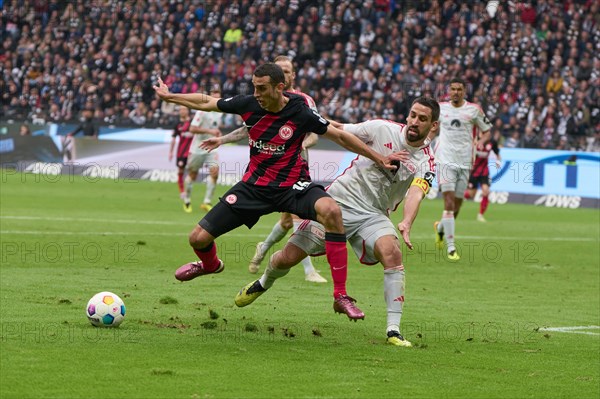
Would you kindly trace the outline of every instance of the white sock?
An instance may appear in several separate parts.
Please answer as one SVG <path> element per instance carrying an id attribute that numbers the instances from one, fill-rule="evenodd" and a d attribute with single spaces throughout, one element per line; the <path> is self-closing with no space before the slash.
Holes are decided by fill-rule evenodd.
<path id="1" fill-rule="evenodd" d="M 302 266 L 303 266 L 305 275 L 308 275 L 316 271 L 312 263 L 310 256 L 306 256 L 301 262 Z"/>
<path id="2" fill-rule="evenodd" d="M 212 197 L 213 197 L 216 185 L 216 178 L 215 180 L 210 176 L 209 176 L 206 183 L 206 191 L 204 201 L 204 203 L 209 204 L 213 203 L 212 202 Z"/>
<path id="3" fill-rule="evenodd" d="M 271 232 L 265 240 L 262 248 L 262 252 L 265 253 L 276 243 L 280 241 L 284 238 L 288 231 L 282 228 L 282 227 L 278 221 L 273 227 Z"/>
<path id="4" fill-rule="evenodd" d="M 315 269 L 312 263 L 310 256 L 306 256 L 301 262 L 302 266 L 303 266 L 305 275 L 308 275 L 315 271 Z M 301 223 L 304 221 L 300 219 L 293 219 L 293 231 L 296 231 Z"/>
<path id="5" fill-rule="evenodd" d="M 188 174 L 185 178 L 184 181 L 185 199 L 186 203 L 191 201 L 191 194 L 193 185 L 193 181 Z"/>
<path id="6" fill-rule="evenodd" d="M 268 289 L 274 284 L 275 280 L 284 276 L 288 273 L 290 269 L 277 269 L 273 268 L 271 264 L 271 259 L 269 262 L 263 274 L 259 280 L 261 285 L 264 289 Z"/>
<path id="7" fill-rule="evenodd" d="M 393 331 L 400 332 L 400 323 L 404 301 L 405 281 L 404 267 L 401 265 L 393 268 L 384 270 L 384 295 L 387 307 L 387 328 L 386 332 Z"/>
<path id="8" fill-rule="evenodd" d="M 453 211 L 444 211 L 442 219 L 441 224 L 443 224 L 443 230 L 445 233 L 445 237 L 447 245 L 448 253 L 456 249 L 455 244 L 455 220 Z"/>

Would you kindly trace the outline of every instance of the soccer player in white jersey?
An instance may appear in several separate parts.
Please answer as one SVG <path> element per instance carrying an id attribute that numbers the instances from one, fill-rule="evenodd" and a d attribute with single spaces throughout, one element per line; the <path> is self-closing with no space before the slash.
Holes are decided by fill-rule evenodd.
<path id="1" fill-rule="evenodd" d="M 286 212 L 282 212 L 280 219 L 273 227 L 265 240 L 257 243 L 255 253 L 249 264 L 248 269 L 250 273 L 255 274 L 257 273 L 263 260 L 272 246 L 283 239 L 292 227 L 296 230 L 300 224 L 302 220 L 296 216 Z M 288 56 L 277 56 L 273 61 L 282 68 L 285 78 L 285 91 L 301 95 L 304 97 L 308 106 L 315 111 L 317 111 L 316 105 L 312 97 L 294 88 L 294 84 L 296 76 L 292 61 Z M 306 257 L 301 262 L 304 269 L 306 281 L 317 283 L 325 283 L 328 281 L 318 273 L 311 262 L 310 257 Z M 240 140 L 248 136 L 246 127 L 234 131 L 229 134 L 222 137 L 216 142 L 212 144 L 219 145 Z M 302 156 L 308 163 L 308 153 L 307 148 L 315 145 L 318 140 L 318 136 L 314 134 L 307 135 L 302 144 L 303 148 Z M 216 148 L 212 145 L 208 148 Z"/>
<path id="2" fill-rule="evenodd" d="M 209 152 L 201 147 L 201 142 L 210 137 L 219 137 L 221 134 L 220 127 L 222 124 L 222 114 L 217 112 L 196 111 L 193 119 L 190 125 L 190 131 L 194 136 L 189 151 L 188 160 L 186 168 L 188 173 L 184 182 L 185 194 L 184 201 L 185 207 L 191 211 L 191 194 L 193 184 L 197 177 L 199 170 L 206 164 L 209 170 L 209 175 L 207 179 L 205 196 L 200 208 L 207 212 L 212 208 L 212 199 L 216 185 L 219 173 L 218 156 L 216 152 Z M 213 87 L 210 91 L 211 96 L 221 98 L 219 87 Z"/>
<path id="3" fill-rule="evenodd" d="M 382 262 L 384 275 L 384 295 L 387 307 L 387 343 L 398 346 L 410 347 L 411 343 L 401 336 L 400 327 L 405 288 L 404 268 L 398 235 L 389 215 L 404 201 L 403 220 L 396 226 L 409 250 L 413 248 L 410 238 L 411 227 L 416 217 L 421 201 L 429 190 L 435 177 L 435 166 L 428 136 L 430 129 L 438 127 L 439 105 L 433 98 L 419 97 L 412 104 L 406 125 L 386 120 L 372 120 L 357 124 L 333 124 L 355 135 L 375 150 L 384 154 L 402 154 L 402 162 L 398 162 L 398 170 L 391 172 L 381 169 L 368 159 L 362 156 L 357 157 L 348 168 L 326 190 L 338 203 L 342 211 L 344 227 L 349 241 L 361 263 L 371 265 Z M 236 305 L 241 307 L 249 305 L 273 285 L 275 280 L 287 274 L 288 270 L 308 255 L 324 254 L 324 228 L 318 223 L 306 219 L 294 233 L 283 249 L 272 256 L 264 273 L 260 279 L 246 285 L 235 298 Z"/>
<path id="4" fill-rule="evenodd" d="M 437 164 L 438 183 L 443 196 L 444 208 L 441 220 L 434 223 L 434 227 L 436 235 L 436 247 L 443 248 L 444 236 L 446 240 L 448 259 L 455 261 L 460 259 L 455 242 L 455 221 L 461 207 L 474 157 L 474 144 L 478 130 L 484 133 L 491 129 L 491 124 L 479 105 L 465 101 L 465 82 L 459 78 L 453 78 L 449 84 L 450 102 L 440 102 L 439 137 L 435 150 L 435 156 Z M 433 130 L 430 138 L 437 132 Z"/>

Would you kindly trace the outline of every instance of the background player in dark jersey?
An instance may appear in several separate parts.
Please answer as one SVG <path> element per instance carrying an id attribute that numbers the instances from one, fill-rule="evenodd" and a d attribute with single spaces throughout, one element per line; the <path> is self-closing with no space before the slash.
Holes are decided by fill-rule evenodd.
<path id="1" fill-rule="evenodd" d="M 489 174 L 489 169 L 488 165 L 490 153 L 493 151 L 496 156 L 496 165 L 499 169 L 501 160 L 498 145 L 491 137 L 491 131 L 489 130 L 480 134 L 479 140 L 476 146 L 474 165 L 469 178 L 468 187 L 465 193 L 465 199 L 474 198 L 477 188 L 480 187 L 482 192 L 482 198 L 479 212 L 476 219 L 481 222 L 485 222 L 484 213 L 486 212 L 489 201 L 489 196 L 491 181 Z"/>
<path id="2" fill-rule="evenodd" d="M 282 68 L 270 62 L 257 67 L 253 75 L 254 95 L 240 95 L 220 100 L 202 93 L 172 94 L 160 79 L 154 88 L 158 96 L 165 101 L 200 110 L 234 113 L 241 115 L 249 130 L 250 162 L 242 180 L 232 187 L 215 206 L 198 224 L 190 234 L 189 242 L 200 260 L 183 265 L 176 271 L 176 278 L 184 282 L 206 274 L 219 273 L 224 269 L 223 263 L 217 256 L 215 238 L 243 224 L 251 228 L 263 215 L 275 212 L 290 212 L 304 218 L 318 221 L 325 226 L 325 245 L 334 283 L 334 311 L 344 313 L 351 319 L 364 319 L 364 313 L 354 305 L 355 300 L 346 294 L 347 260 L 346 238 L 339 206 L 321 187 L 311 182 L 307 163 L 300 155 L 303 140 L 308 132 L 322 135 L 349 150 L 372 159 L 379 167 L 394 170 L 390 157 L 385 158 L 352 135 L 332 126 L 316 112 L 307 106 L 303 97 L 289 93 L 284 94 L 285 78 Z"/>
<path id="3" fill-rule="evenodd" d="M 181 198 L 185 201 L 184 175 L 188 157 L 189 150 L 194 136 L 194 134 L 189 131 L 191 120 L 188 107 L 180 107 L 179 113 L 180 119 L 173 132 L 168 159 L 172 161 L 176 142 L 178 139 L 176 157 L 176 165 L 178 169 L 178 181 L 177 181 Z M 184 211 L 190 213 L 192 210 L 191 206 L 189 202 L 184 202 Z"/>

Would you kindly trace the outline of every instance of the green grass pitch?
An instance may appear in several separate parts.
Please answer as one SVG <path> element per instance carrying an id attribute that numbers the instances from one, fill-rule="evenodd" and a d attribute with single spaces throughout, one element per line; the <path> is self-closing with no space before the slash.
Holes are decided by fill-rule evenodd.
<path id="1" fill-rule="evenodd" d="M 415 250 L 403 252 L 408 286 L 401 329 L 414 348 L 396 348 L 385 344 L 385 313 L 381 266 L 365 267 L 350 252 L 348 288 L 367 317 L 356 324 L 332 312 L 332 284 L 318 285 L 306 282 L 299 266 L 248 308 L 236 308 L 232 300 L 238 290 L 256 277 L 246 270 L 255 246 L 269 231 L 279 215 L 267 215 L 252 230 L 242 227 L 217 240 L 220 255 L 226 266 L 224 273 L 180 284 L 173 277 L 176 267 L 195 259 L 186 236 L 202 216 L 195 201 L 194 214 L 184 214 L 175 184 L 62 176 L 42 176 L 3 170 L 0 194 L 1 268 L 0 398 L 382 398 L 393 397 L 503 398 L 600 398 L 600 330 L 592 326 L 600 326 L 600 214 L 597 209 L 552 209 L 523 205 L 490 205 L 487 224 L 475 221 L 478 204 L 466 203 L 457 222 L 457 239 L 463 260 L 452 264 L 434 249 L 432 223 L 441 213 L 442 202 L 425 200 L 411 232 Z M 128 310 L 125 320 L 119 329 L 97 329 L 86 320 L 84 309 L 89 297 L 104 289 L 122 296 Z M 314 264 L 331 280 L 324 258 L 314 259 Z M 195 186 L 195 200 L 202 199 L 204 186 Z M 558 331 L 552 328 L 592 327 Z"/>

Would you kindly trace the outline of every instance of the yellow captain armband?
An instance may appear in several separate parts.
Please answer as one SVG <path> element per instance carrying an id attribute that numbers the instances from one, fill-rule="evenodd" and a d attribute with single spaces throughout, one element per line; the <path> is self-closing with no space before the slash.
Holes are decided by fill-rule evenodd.
<path id="1" fill-rule="evenodd" d="M 428 181 L 422 178 L 414 178 L 411 184 L 411 186 L 416 186 L 420 188 L 423 191 L 425 195 L 427 195 L 430 189 L 431 185 Z"/>

